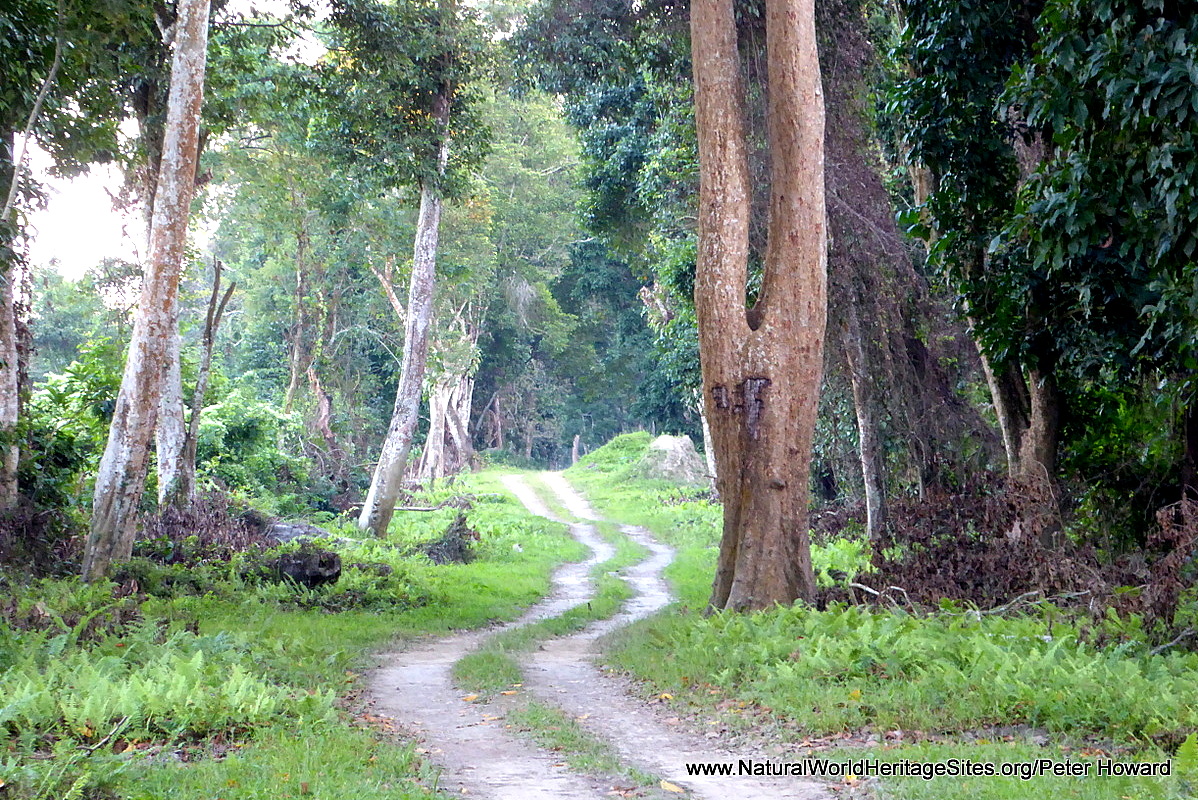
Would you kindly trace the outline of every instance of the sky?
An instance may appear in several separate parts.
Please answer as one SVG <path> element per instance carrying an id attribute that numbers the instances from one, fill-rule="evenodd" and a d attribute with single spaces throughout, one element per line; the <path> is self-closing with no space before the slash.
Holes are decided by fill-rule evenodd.
<path id="1" fill-rule="evenodd" d="M 108 191 L 116 192 L 123 182 L 119 171 L 112 167 L 92 167 L 89 173 L 69 181 L 45 175 L 50 158 L 40 151 L 31 152 L 30 165 L 50 196 L 47 208 L 29 213 L 29 253 L 31 262 L 38 266 L 55 265 L 58 271 L 70 279 L 76 280 L 106 257 L 116 257 L 135 262 L 139 261 L 137 242 L 142 238 L 140 214 L 125 217 L 113 210 Z"/>
<path id="2" fill-rule="evenodd" d="M 144 244 L 143 222 L 139 208 L 123 215 L 115 211 L 109 193 L 117 193 L 123 181 L 120 171 L 113 167 L 94 167 L 85 175 L 69 180 L 48 176 L 49 157 L 31 144 L 29 165 L 49 196 L 46 208 L 29 213 L 29 257 L 34 266 L 53 266 L 68 279 L 76 280 L 105 258 L 113 257 L 139 263 Z M 280 15 L 286 13 L 286 0 L 231 0 L 230 11 L 248 12 L 251 8 L 261 13 Z M 314 61 L 320 51 L 318 46 L 309 43 L 297 49 L 294 57 L 306 61 Z M 317 1 L 318 17 L 325 13 L 324 3 Z"/>

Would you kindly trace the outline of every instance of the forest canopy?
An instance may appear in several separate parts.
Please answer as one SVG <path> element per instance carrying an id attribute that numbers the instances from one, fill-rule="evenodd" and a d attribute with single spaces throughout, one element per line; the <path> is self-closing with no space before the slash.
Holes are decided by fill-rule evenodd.
<path id="1" fill-rule="evenodd" d="M 137 514 L 152 515 L 170 499 L 177 461 L 195 472 L 194 492 L 216 490 L 275 515 L 344 515 L 362 508 L 381 449 L 395 435 L 405 372 L 417 395 L 398 480 L 404 485 L 441 480 L 482 463 L 560 466 L 622 432 L 640 429 L 705 436 L 695 298 L 700 165 L 687 3 L 553 0 L 503 5 L 361 0 L 279 5 L 270 17 L 218 0 L 211 3 L 188 250 L 179 265 L 177 343 L 166 349 L 174 375 L 155 418 L 180 420 L 177 453 L 158 432 Z M 1198 413 L 1195 409 L 1195 156 L 1198 104 L 1198 21 L 1178 2 L 1034 0 L 1012 4 L 822 0 L 815 11 L 826 128 L 828 326 L 809 480 L 813 508 L 829 510 L 876 542 L 906 537 L 939 509 L 1001 498 L 984 535 L 1036 542 L 1053 551 L 1092 547 L 1101 561 L 1159 546 L 1161 514 L 1188 514 L 1198 474 Z M 135 323 L 143 265 L 104 258 L 77 282 L 28 259 L 27 213 L 47 197 L 21 155 L 33 144 L 50 153 L 58 176 L 113 162 L 125 177 L 115 201 L 149 230 L 162 168 L 176 28 L 186 4 L 25 0 L 1 12 L 4 238 L 0 500 L 8 516 L 0 554 L 41 564 L 87 527 Z M 750 195 L 744 304 L 756 308 L 768 263 L 770 138 L 764 126 L 770 94 L 764 5 L 735 3 L 736 66 L 742 82 Z M 426 301 L 410 293 L 426 256 L 431 259 Z"/>

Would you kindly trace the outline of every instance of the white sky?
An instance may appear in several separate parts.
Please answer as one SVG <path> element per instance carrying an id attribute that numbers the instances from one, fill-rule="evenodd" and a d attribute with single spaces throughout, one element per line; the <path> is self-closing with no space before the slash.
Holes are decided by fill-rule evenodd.
<path id="1" fill-rule="evenodd" d="M 29 214 L 29 246 L 31 263 L 38 266 L 50 266 L 56 259 L 58 271 L 74 281 L 106 257 L 116 257 L 135 262 L 139 261 L 138 243 L 143 239 L 141 216 L 137 211 L 127 217 L 114 211 L 107 190 L 115 193 L 122 184 L 122 176 L 118 170 L 110 166 L 92 168 L 88 174 L 69 181 L 47 177 L 45 173 L 50 158 L 39 150 L 31 153 L 30 165 L 50 196 L 47 208 Z"/>
<path id="2" fill-rule="evenodd" d="M 47 175 L 50 158 L 31 143 L 29 165 L 49 196 L 47 208 L 28 214 L 29 254 L 33 266 L 48 266 L 56 262 L 57 271 L 70 279 L 75 280 L 107 257 L 115 257 L 138 263 L 144 246 L 144 230 L 140 208 L 121 213 L 113 210 L 109 192 L 116 194 L 124 181 L 120 171 L 112 166 L 92 167 L 87 174 L 68 181 Z M 286 0 L 232 0 L 230 8 L 247 13 L 251 7 L 261 13 L 281 16 L 287 11 Z M 314 62 L 322 50 L 313 41 L 296 46 L 288 55 L 301 60 Z M 325 13 L 324 3 L 316 2 L 319 17 Z M 201 227 L 199 221 L 193 220 L 192 228 Z"/>

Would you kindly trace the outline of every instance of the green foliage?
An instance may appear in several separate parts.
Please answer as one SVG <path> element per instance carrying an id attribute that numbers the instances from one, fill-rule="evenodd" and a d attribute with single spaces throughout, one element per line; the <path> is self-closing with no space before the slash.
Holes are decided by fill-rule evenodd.
<path id="1" fill-rule="evenodd" d="M 281 490 L 289 487 L 302 488 L 308 477 L 306 460 L 294 455 L 303 439 L 302 420 L 296 415 L 286 413 L 272 403 L 258 399 L 255 392 L 245 386 L 235 386 L 226 396 L 203 410 L 197 446 L 197 474 L 218 481 L 224 486 L 260 496 L 272 496 L 281 504 L 286 501 Z M 279 509 L 293 514 L 296 508 Z"/>
<path id="2" fill-rule="evenodd" d="M 1177 4 L 1162 2 L 1131 3 L 1114 0 L 1052 0 L 1038 21 L 1042 34 L 1034 59 L 1012 76 L 1008 99 L 1023 106 L 1028 126 L 1052 145 L 1048 156 L 1022 190 L 1012 235 L 1028 242 L 1032 257 L 1046 269 L 1047 279 L 1064 284 L 1078 315 L 1107 335 L 1088 354 L 1098 363 L 1113 356 L 1127 362 L 1140 355 L 1156 365 L 1192 351 L 1195 343 L 1191 314 L 1198 214 L 1193 188 L 1197 180 L 1195 122 L 1198 118 L 1198 22 Z"/>
<path id="3" fill-rule="evenodd" d="M 648 432 L 640 431 L 618 436 L 598 449 L 584 456 L 572 469 L 576 472 L 583 470 L 592 470 L 607 473 L 623 474 L 642 457 L 652 437 Z"/>
<path id="4" fill-rule="evenodd" d="M 1086 731 L 1128 741 L 1190 730 L 1198 722 L 1185 699 L 1193 690 L 1194 655 L 1150 656 L 1134 645 L 1100 651 L 1081 643 L 1076 630 L 1053 620 L 1053 615 L 1008 618 L 955 613 L 922 618 L 896 612 L 849 607 L 819 612 L 798 607 L 748 616 L 727 614 L 707 618 L 663 617 L 636 634 L 613 658 L 618 665 L 651 671 L 659 685 L 681 689 L 693 684 L 712 684 L 796 720 L 806 730 L 831 732 L 867 726 L 878 729 L 961 730 L 1001 724 L 1025 724 L 1073 734 Z M 663 637 L 671 642 L 669 663 L 649 653 Z"/>
<path id="5" fill-rule="evenodd" d="M 9 665 L 0 678 L 0 691 L 6 702 L 0 713 L 0 728 L 10 737 L 28 741 L 43 733 L 91 744 L 111 735 L 172 741 L 232 733 L 287 717 L 325 720 L 332 713 L 332 693 L 298 694 L 270 685 L 258 677 L 246 650 L 225 636 L 201 637 L 180 630 L 165 637 L 156 623 L 148 622 L 120 637 L 101 642 L 96 650 L 78 648 L 68 634 L 0 632 Z"/>
<path id="6" fill-rule="evenodd" d="M 469 172 L 485 158 L 488 137 L 479 117 L 477 84 L 486 69 L 487 41 L 472 12 L 456 5 L 412 0 L 389 6 L 371 0 L 337 0 L 330 18 L 334 58 L 330 60 L 327 90 L 335 99 L 335 111 L 330 116 L 329 147 L 337 149 L 339 157 L 378 177 L 385 187 L 433 185 L 445 196 L 459 196 L 467 185 Z M 448 134 L 452 139 L 448 165 L 443 172 L 439 164 L 441 144 Z M 452 127 L 442 129 L 447 119 Z"/>
<path id="7" fill-rule="evenodd" d="M 0 561 L 20 557 L 32 570 L 62 569 L 60 542 L 83 526 L 81 497 L 90 497 L 89 480 L 98 465 L 120 382 L 120 360 L 123 348 L 111 340 L 103 338 L 85 342 L 62 374 L 49 374 L 32 392 L 19 428 L 23 443 L 18 480 L 25 510 L 30 515 L 25 524 L 13 519 L 12 532 L 22 530 L 20 547 L 6 547 L 0 534 Z"/>
<path id="8" fill-rule="evenodd" d="M 437 773 L 416 751 L 416 745 L 400 743 L 369 730 L 344 725 L 332 726 L 306 724 L 292 727 L 281 726 L 262 731 L 248 745 L 232 749 L 225 757 L 204 759 L 188 763 L 134 763 L 124 771 L 119 784 L 124 797 L 134 800 L 190 800 L 211 795 L 216 788 L 226 800 L 255 800 L 278 797 L 309 797 L 315 800 L 342 800 L 350 796 L 358 800 L 433 800 L 444 795 L 436 791 Z"/>
<path id="9" fill-rule="evenodd" d="M 354 531 L 350 524 L 338 530 L 343 563 L 394 567 L 385 585 L 378 571 L 348 566 L 342 580 L 347 591 L 363 595 L 333 618 L 327 613 L 336 592 L 322 594 L 323 602 L 297 602 L 294 588 L 250 586 L 222 578 L 188 593 L 182 585 L 160 597 L 113 600 L 114 584 L 48 580 L 26 585 L 5 579 L 12 603 L 0 603 L 0 611 L 12 624 L 0 623 L 0 778 L 8 795 L 24 800 L 117 794 L 131 798 L 197 797 L 217 786 L 229 798 L 276 797 L 282 791 L 324 798 L 432 798 L 436 777 L 411 748 L 357 727 L 333 708 L 334 693 L 355 693 L 369 653 L 395 640 L 510 620 L 549 589 L 549 572 L 561 558 L 581 555 L 559 525 L 532 516 L 500 490 L 494 474 L 470 476 L 477 511 L 470 523 L 482 536 L 478 560 L 468 565 L 435 566 L 411 547 L 436 535 L 454 512 L 399 512 L 389 541 L 344 542 Z M 421 592 L 421 604 L 399 600 Z"/>
<path id="10" fill-rule="evenodd" d="M 644 324 L 609 357 L 603 375 L 622 362 L 639 364 L 634 416 L 661 426 L 696 433 L 693 410 L 698 358 L 689 290 L 678 290 L 678 284 L 693 280 L 693 255 L 698 175 L 686 19 L 681 7 L 670 3 L 639 4 L 616 0 L 581 5 L 571 0 L 546 0 L 535 5 L 509 47 L 521 78 L 565 99 L 565 116 L 581 138 L 584 197 L 580 208 L 585 226 L 598 237 L 579 266 L 590 280 L 619 274 L 620 296 L 609 299 L 608 288 L 593 292 L 593 299 L 611 307 L 623 332 L 635 329 L 623 319 L 637 311 L 634 297 L 645 283 L 654 283 L 651 295 L 677 323 L 661 328 L 660 309 L 649 312 L 650 330 Z M 617 432 L 597 430 L 591 438 L 601 440 Z"/>

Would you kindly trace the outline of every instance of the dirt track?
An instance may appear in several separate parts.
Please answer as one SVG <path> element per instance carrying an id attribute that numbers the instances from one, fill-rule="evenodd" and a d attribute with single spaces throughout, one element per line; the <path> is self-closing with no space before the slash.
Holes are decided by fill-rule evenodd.
<path id="1" fill-rule="evenodd" d="M 685 733 L 625 691 L 621 681 L 603 674 L 594 664 L 594 644 L 600 636 L 661 609 L 672 599 L 660 573 L 672 560 L 672 551 L 637 528 L 622 527 L 623 533 L 649 549 L 650 557 L 623 572 L 635 594 L 618 615 L 595 623 L 574 635 L 548 641 L 524 663 L 526 689 L 577 718 L 584 727 L 611 744 L 627 763 L 685 789 L 689 796 L 714 800 L 781 800 L 815 800 L 832 796 L 823 785 L 796 778 L 706 777 L 686 776 L 687 762 L 733 762 L 753 755 L 721 752 L 716 740 Z M 392 718 L 423 741 L 429 758 L 443 769 L 440 787 L 455 794 L 506 800 L 594 800 L 612 795 L 611 782 L 567 771 L 556 754 L 543 752 L 505 729 L 504 710 L 520 698 L 505 698 L 489 703 L 464 702 L 449 678 L 452 664 L 498 630 L 450 636 L 403 652 L 389 654 L 372 676 L 371 693 L 376 712 Z M 593 566 L 612 557 L 613 548 L 597 536 L 591 523 L 598 517 L 557 472 L 541 475 L 567 512 L 581 521 L 570 524 L 572 535 L 593 551 L 590 559 L 558 569 L 551 594 L 506 628 L 552 617 L 588 600 L 594 592 L 588 577 Z M 556 519 L 528 485 L 517 476 L 507 476 L 503 484 L 533 513 Z M 640 796 L 685 796 L 652 787 Z"/>

